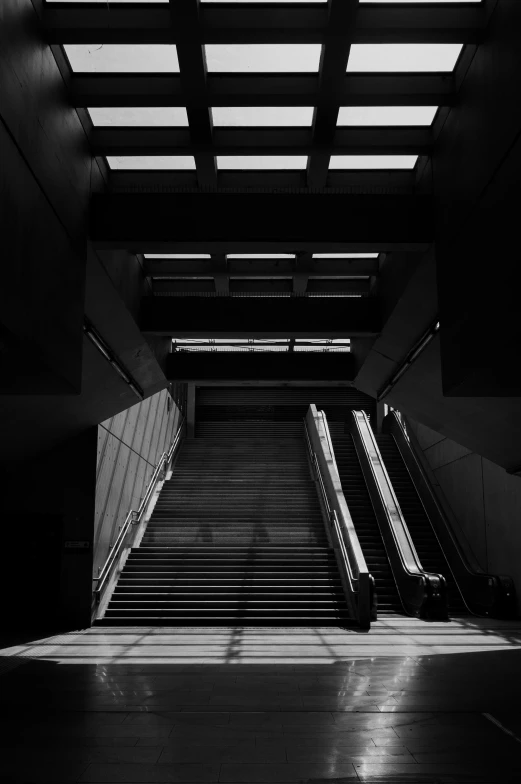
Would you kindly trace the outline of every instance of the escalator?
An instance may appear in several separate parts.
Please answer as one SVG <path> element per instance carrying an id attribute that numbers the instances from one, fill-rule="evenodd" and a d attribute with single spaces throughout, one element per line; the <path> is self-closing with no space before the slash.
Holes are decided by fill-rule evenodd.
<path id="1" fill-rule="evenodd" d="M 504 618 L 517 618 L 517 609 L 514 583 L 510 576 L 486 573 L 477 563 L 463 537 L 457 535 L 457 522 L 432 485 L 431 478 L 420 457 L 421 451 L 403 416 L 393 410 L 383 421 L 383 434 L 377 436 L 376 440 L 420 561 L 424 569 L 443 574 L 447 587 L 447 602 L 450 613 L 455 616 L 470 612 L 476 615 Z"/>
<path id="2" fill-rule="evenodd" d="M 344 433 L 344 423 L 329 422 L 329 429 L 335 454 L 336 463 L 344 494 L 368 568 L 375 581 L 378 599 L 378 611 L 379 615 L 404 614 L 403 607 L 366 483 L 357 454 L 353 436 L 349 433 Z"/>
<path id="3" fill-rule="evenodd" d="M 468 612 L 460 591 L 455 581 L 442 549 L 419 497 L 410 475 L 400 453 L 393 435 L 389 434 L 378 434 L 376 439 L 380 452 L 421 564 L 426 571 L 444 575 L 447 586 L 447 604 L 451 615 L 460 615 Z"/>

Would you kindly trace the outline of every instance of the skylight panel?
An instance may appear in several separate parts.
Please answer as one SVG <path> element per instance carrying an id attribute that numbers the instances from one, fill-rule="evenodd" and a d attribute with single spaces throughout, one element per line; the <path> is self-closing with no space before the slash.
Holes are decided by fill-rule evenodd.
<path id="1" fill-rule="evenodd" d="M 346 72 L 451 72 L 454 68 L 462 48 L 462 44 L 352 44 Z"/>
<path id="2" fill-rule="evenodd" d="M 144 255 L 146 259 L 181 259 L 185 260 L 192 259 L 211 259 L 211 254 L 192 254 L 188 253 L 178 254 L 151 254 L 145 253 Z"/>
<path id="3" fill-rule="evenodd" d="M 372 170 L 379 169 L 383 170 L 390 169 L 413 169 L 419 156 L 415 155 L 332 155 L 329 168 L 336 170 Z"/>
<path id="4" fill-rule="evenodd" d="M 212 107 L 213 122 L 215 126 L 231 126 L 235 127 L 256 126 L 312 126 L 314 107 L 246 107 Z"/>
<path id="5" fill-rule="evenodd" d="M 63 46 L 74 72 L 97 73 L 168 73 L 179 72 L 179 67 L 176 46 L 169 44 L 71 44 Z"/>
<path id="6" fill-rule="evenodd" d="M 255 253 L 251 254 L 245 253 L 240 253 L 236 254 L 227 254 L 227 259 L 294 259 L 296 254 L 286 253 L 278 253 L 273 254 L 267 253 Z"/>
<path id="7" fill-rule="evenodd" d="M 434 120 L 438 107 L 434 106 L 348 106 L 340 108 L 337 122 L 337 126 L 430 126 Z"/>
<path id="8" fill-rule="evenodd" d="M 195 160 L 193 156 L 107 156 L 107 160 L 111 169 L 117 170 L 195 170 Z"/>
<path id="9" fill-rule="evenodd" d="M 267 4 L 278 4 L 285 3 L 283 4 L 300 3 L 298 4 L 307 3 L 327 3 L 329 0 L 231 0 L 231 2 L 236 2 L 242 4 L 253 4 L 258 3 Z M 201 3 L 222 3 L 224 0 L 201 0 Z M 226 1 L 230 3 L 230 0 Z"/>
<path id="10" fill-rule="evenodd" d="M 170 0 L 45 0 L 46 4 L 55 3 L 64 3 L 77 4 L 90 3 L 88 4 L 97 3 L 107 6 L 107 2 L 110 2 L 110 4 L 125 3 L 141 3 L 139 4 L 148 3 L 168 3 Z"/>
<path id="11" fill-rule="evenodd" d="M 307 165 L 307 156 L 264 156 L 260 155 L 244 156 L 236 155 L 238 156 L 217 156 L 217 165 L 219 170 L 271 170 L 275 169 L 282 170 L 296 170 L 305 169 Z"/>
<path id="12" fill-rule="evenodd" d="M 405 5 L 403 4 L 416 5 L 426 3 L 440 5 L 444 5 L 456 3 L 461 4 L 463 3 L 476 5 L 482 2 L 482 0 L 360 0 L 360 4 L 396 4 Z M 214 2 L 218 0 L 208 0 Z"/>
<path id="13" fill-rule="evenodd" d="M 208 72 L 248 73 L 285 72 L 318 72 L 321 50 L 321 44 L 208 44 L 205 46 Z"/>
<path id="14" fill-rule="evenodd" d="M 105 127 L 113 126 L 126 127 L 188 126 L 187 113 L 185 107 L 93 107 L 88 110 L 94 126 Z"/>
<path id="15" fill-rule="evenodd" d="M 374 259 L 379 257 L 379 253 L 318 253 L 316 254 L 312 254 L 312 258 L 317 259 Z"/>

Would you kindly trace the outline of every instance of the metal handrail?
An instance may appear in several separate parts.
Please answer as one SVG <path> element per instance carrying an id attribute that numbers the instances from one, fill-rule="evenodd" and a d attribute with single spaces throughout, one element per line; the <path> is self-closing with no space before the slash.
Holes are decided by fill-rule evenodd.
<path id="1" fill-rule="evenodd" d="M 442 575 L 425 571 L 420 562 L 409 531 L 398 502 L 386 468 L 381 456 L 376 440 L 365 411 L 352 411 L 351 430 L 373 504 L 379 526 L 402 602 L 407 612 L 426 618 L 447 618 L 446 593 L 446 581 Z M 360 455 L 358 443 L 362 451 Z"/>
<path id="2" fill-rule="evenodd" d="M 367 568 L 363 554 L 357 539 L 353 542 L 351 534 L 345 520 L 341 522 L 337 511 L 331 504 L 321 465 L 311 439 L 308 427 L 307 419 L 304 419 L 305 436 L 312 465 L 318 484 L 329 526 L 334 548 L 338 551 L 339 566 L 342 570 L 345 580 L 346 599 L 355 613 L 362 627 L 369 628 L 371 618 L 375 617 L 373 611 L 374 581 Z M 334 454 L 328 429 L 324 431 L 329 437 L 328 443 L 335 473 L 339 482 Z M 326 422 L 323 412 L 316 412 L 322 423 Z M 330 480 L 335 484 L 334 473 Z M 328 460 L 324 452 L 324 457 Z"/>
<path id="3" fill-rule="evenodd" d="M 351 561 L 347 552 L 339 524 L 337 512 L 330 505 L 321 470 L 316 454 L 311 447 L 312 460 L 319 484 L 323 501 L 330 524 L 335 528 L 340 548 L 345 556 L 345 563 L 350 583 L 353 584 L 353 590 L 357 592 L 357 587 L 359 580 L 358 565 L 356 566 L 357 576 L 352 568 Z"/>
<path id="4" fill-rule="evenodd" d="M 410 573 L 422 573 L 423 570 L 408 528 L 404 520 L 402 513 L 386 468 L 381 456 L 376 440 L 365 411 L 353 411 L 353 416 L 368 454 L 368 462 L 380 500 L 390 523 L 390 529 L 396 544 L 397 551 L 401 559 L 403 567 Z M 370 442 L 371 454 L 367 440 Z"/>
<path id="5" fill-rule="evenodd" d="M 97 577 L 93 577 L 93 581 L 98 583 L 94 593 L 97 603 L 99 603 L 101 595 L 108 578 L 117 559 L 126 536 L 132 525 L 139 525 L 157 484 L 160 474 L 165 477 L 180 441 L 185 418 L 183 417 L 180 421 L 176 434 L 168 452 L 163 452 L 160 458 L 137 510 L 129 510 L 115 543 L 110 548 L 109 554 Z"/>

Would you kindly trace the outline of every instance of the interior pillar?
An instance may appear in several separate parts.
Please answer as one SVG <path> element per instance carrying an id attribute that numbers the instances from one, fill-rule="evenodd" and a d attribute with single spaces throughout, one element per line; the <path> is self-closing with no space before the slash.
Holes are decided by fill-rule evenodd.
<path id="1" fill-rule="evenodd" d="M 195 438 L 195 393 L 196 389 L 194 383 L 187 383 L 187 405 L 186 416 L 187 434 L 187 438 L 191 439 Z"/>

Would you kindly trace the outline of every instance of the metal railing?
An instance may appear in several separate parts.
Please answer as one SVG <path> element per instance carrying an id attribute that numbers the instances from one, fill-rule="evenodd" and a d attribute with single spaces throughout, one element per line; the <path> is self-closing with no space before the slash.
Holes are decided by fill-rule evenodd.
<path id="1" fill-rule="evenodd" d="M 150 501 L 158 481 L 163 480 L 167 473 L 180 443 L 185 421 L 184 416 L 180 422 L 176 434 L 168 451 L 163 453 L 160 458 L 137 510 L 130 509 L 119 531 L 118 536 L 114 544 L 109 545 L 110 551 L 104 564 L 99 571 L 99 576 L 92 578 L 97 585 L 94 591 L 94 597 L 96 605 L 100 604 L 101 597 L 111 573 L 121 554 L 122 546 L 131 527 L 139 525 Z"/>
<path id="2" fill-rule="evenodd" d="M 349 516 L 347 505 L 344 512 L 340 508 L 340 516 L 334 505 L 333 491 L 328 489 L 324 480 L 324 471 L 330 470 L 329 483 L 332 487 L 340 484 L 329 431 L 324 412 L 316 412 L 324 428 L 324 433 L 329 449 L 329 457 L 334 470 L 328 469 L 328 455 L 322 454 L 324 469 L 321 465 L 317 453 L 313 447 L 312 439 L 309 432 L 307 420 L 304 419 L 305 434 L 311 462 L 318 484 L 324 508 L 329 525 L 329 534 L 334 548 L 338 555 L 339 565 L 344 577 L 346 600 L 353 615 L 363 628 L 369 628 L 371 619 L 375 618 L 374 601 L 374 580 L 368 572 L 364 557 L 358 539 L 354 540 L 345 519 L 345 515 Z M 320 439 L 320 433 L 317 428 L 317 435 Z M 311 406 L 312 415 L 315 408 Z"/>

